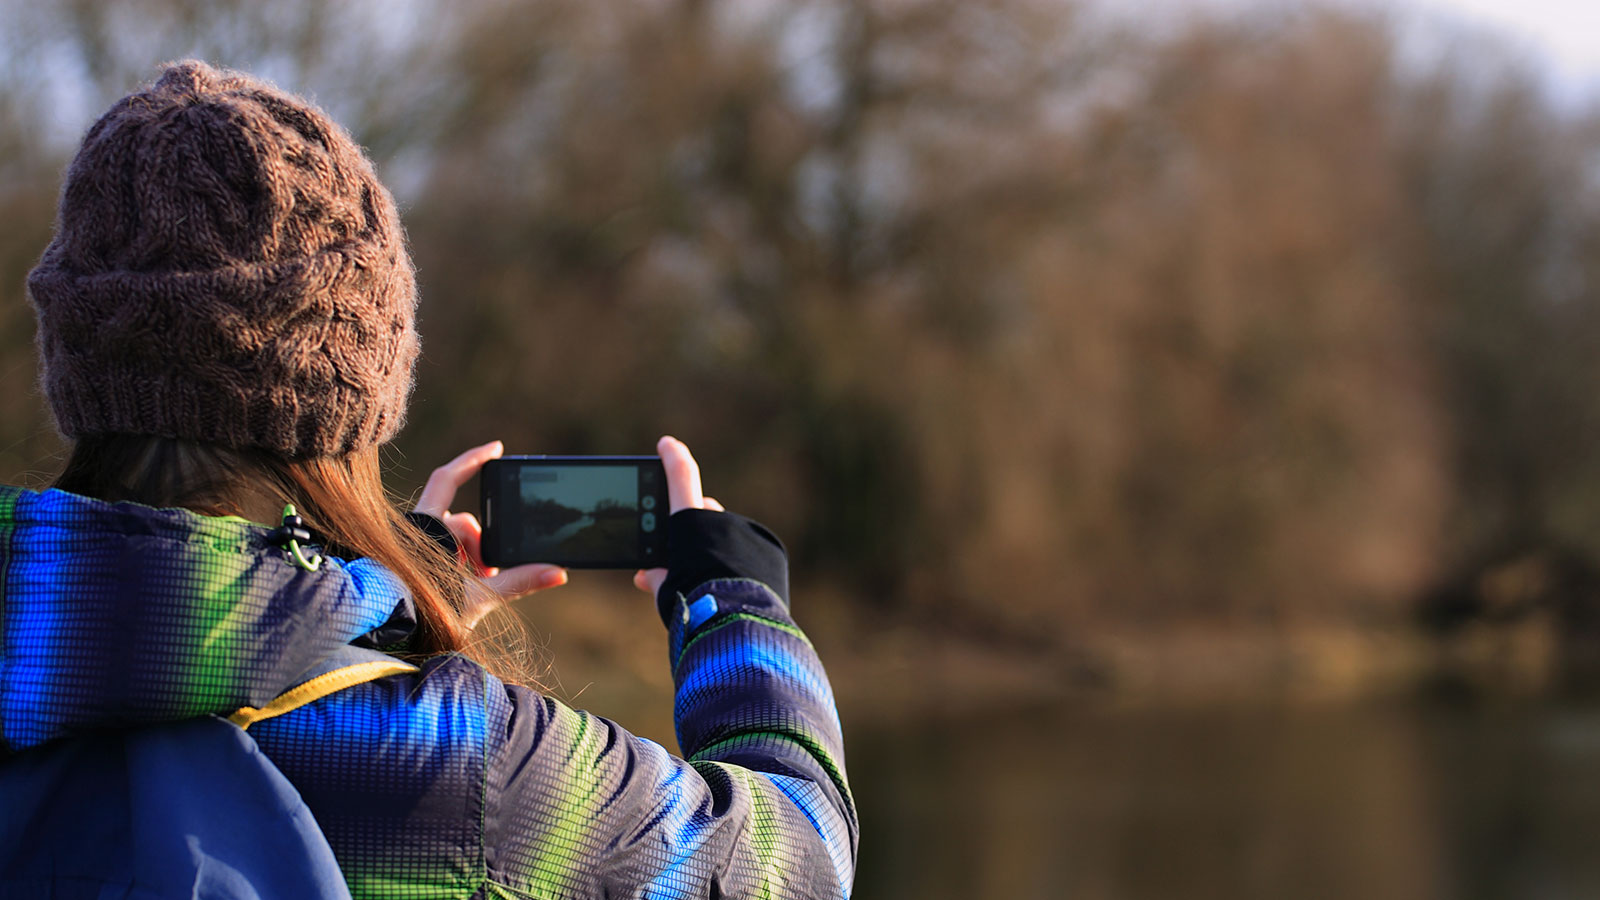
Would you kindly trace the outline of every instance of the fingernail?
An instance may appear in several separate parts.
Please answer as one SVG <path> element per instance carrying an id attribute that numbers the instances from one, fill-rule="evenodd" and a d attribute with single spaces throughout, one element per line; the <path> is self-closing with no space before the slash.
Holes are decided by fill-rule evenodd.
<path id="1" fill-rule="evenodd" d="M 562 569 L 544 573 L 539 580 L 539 586 L 542 588 L 554 587 L 566 583 L 568 578 L 567 570 Z"/>

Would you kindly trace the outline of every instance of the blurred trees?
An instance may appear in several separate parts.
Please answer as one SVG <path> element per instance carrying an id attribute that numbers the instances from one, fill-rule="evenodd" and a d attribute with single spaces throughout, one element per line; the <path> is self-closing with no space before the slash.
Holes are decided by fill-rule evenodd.
<path id="1" fill-rule="evenodd" d="M 1427 312 L 1429 357 L 1438 368 L 1442 407 L 1457 438 L 1451 446 L 1453 517 L 1450 528 L 1452 554 L 1463 555 L 1561 545 L 1600 560 L 1600 471 L 1594 450 L 1600 435 L 1600 406 L 1592 389 L 1600 364 L 1600 209 L 1595 167 L 1600 158 L 1600 118 L 1552 115 L 1532 77 L 1500 55 L 1475 53 L 1473 79 L 1447 67 L 1404 85 L 1396 98 L 1406 112 L 1398 118 L 1395 139 L 1404 200 L 1415 214 L 1428 249 L 1426 283 L 1433 299 Z"/>
<path id="2" fill-rule="evenodd" d="M 1034 0 L 542 2 L 200 4 L 171 0 L 36 8 L 0 0 L 9 22 L 0 74 L 0 246 L 1 462 L 9 474 L 46 469 L 54 438 L 35 398 L 22 276 L 46 240 L 57 169 L 91 115 L 166 59 L 195 52 L 312 94 L 368 144 L 401 200 L 423 286 L 424 355 L 399 480 L 413 482 L 466 443 L 497 436 L 525 452 L 637 452 L 668 430 L 694 445 L 714 493 L 788 536 L 809 581 L 836 581 L 869 608 L 1056 645 L 1096 628 L 1399 623 L 1431 581 L 1501 547 L 1560 544 L 1600 558 L 1600 473 L 1589 461 L 1600 418 L 1592 384 L 1597 339 L 1596 120 L 1552 110 L 1514 63 L 1403 60 L 1387 22 L 1339 12 L 1196 24 L 1159 40 L 1089 23 L 1071 3 Z"/>

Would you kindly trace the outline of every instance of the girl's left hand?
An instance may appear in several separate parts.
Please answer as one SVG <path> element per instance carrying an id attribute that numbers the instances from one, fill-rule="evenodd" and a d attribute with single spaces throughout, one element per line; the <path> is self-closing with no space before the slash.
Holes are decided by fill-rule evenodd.
<path id="1" fill-rule="evenodd" d="M 558 566 L 535 563 L 501 569 L 484 565 L 481 554 L 482 526 L 472 513 L 448 511 L 457 491 L 480 470 L 485 463 L 502 455 L 503 443 L 497 440 L 469 449 L 432 472 L 416 503 L 415 511 L 439 518 L 452 533 L 470 565 L 495 592 L 499 601 L 509 601 L 533 592 L 566 584 L 568 577 L 566 570 Z M 480 604 L 481 608 L 463 611 L 463 617 L 473 625 L 493 604 Z"/>

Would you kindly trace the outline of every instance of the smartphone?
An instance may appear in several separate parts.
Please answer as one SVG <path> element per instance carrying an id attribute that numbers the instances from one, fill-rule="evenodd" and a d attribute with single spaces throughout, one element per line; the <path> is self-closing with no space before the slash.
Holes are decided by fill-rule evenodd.
<path id="1" fill-rule="evenodd" d="M 488 461 L 480 472 L 483 558 L 486 565 L 504 567 L 531 562 L 548 563 L 574 568 L 636 569 L 666 565 L 665 535 L 669 506 L 664 468 L 658 456 L 510 456 Z"/>

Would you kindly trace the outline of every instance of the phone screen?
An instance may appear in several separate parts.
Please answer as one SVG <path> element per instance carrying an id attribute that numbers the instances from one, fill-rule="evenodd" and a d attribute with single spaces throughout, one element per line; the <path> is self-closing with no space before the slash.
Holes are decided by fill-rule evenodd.
<path id="1" fill-rule="evenodd" d="M 490 462 L 484 469 L 485 561 L 493 565 L 546 562 L 575 567 L 632 568 L 664 564 L 663 536 L 667 507 L 664 472 L 658 457 L 510 457 Z"/>

